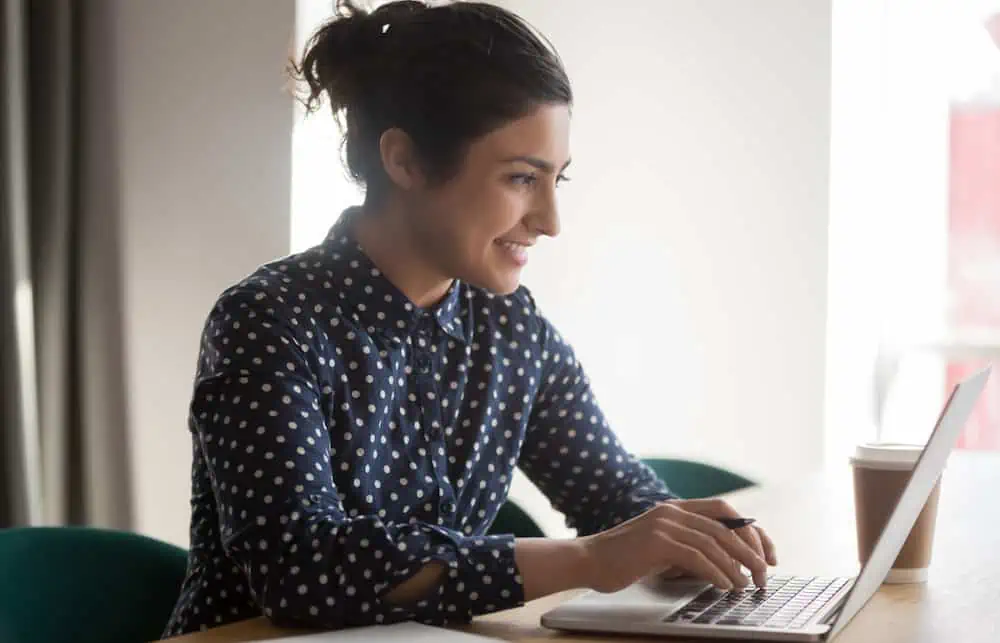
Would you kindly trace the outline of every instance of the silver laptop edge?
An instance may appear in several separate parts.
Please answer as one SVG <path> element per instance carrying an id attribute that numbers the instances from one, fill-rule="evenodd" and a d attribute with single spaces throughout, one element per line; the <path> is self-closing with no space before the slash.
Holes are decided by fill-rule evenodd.
<path id="1" fill-rule="evenodd" d="M 881 585 L 940 476 L 950 453 L 959 439 L 960 434 L 987 382 L 992 367 L 987 367 L 975 375 L 958 384 L 954 389 L 915 467 L 910 480 L 900 497 L 868 561 L 859 574 L 841 612 L 833 624 L 828 639 L 836 636 L 868 602 Z"/>
<path id="2" fill-rule="evenodd" d="M 773 641 L 815 641 L 832 639 L 844 629 L 873 596 L 883 581 L 942 472 L 944 465 L 986 384 L 991 372 L 991 365 L 960 383 L 954 388 L 942 411 L 907 484 L 870 557 L 854 581 L 835 594 L 805 627 L 794 629 L 781 629 L 753 626 L 721 626 L 713 624 L 665 623 L 662 619 L 639 622 L 615 617 L 600 619 L 579 615 L 588 611 L 574 599 L 542 616 L 542 625 L 556 629 L 596 631 L 613 633 L 714 638 L 751 637 L 755 639 Z M 575 604 L 574 609 L 565 609 Z"/>

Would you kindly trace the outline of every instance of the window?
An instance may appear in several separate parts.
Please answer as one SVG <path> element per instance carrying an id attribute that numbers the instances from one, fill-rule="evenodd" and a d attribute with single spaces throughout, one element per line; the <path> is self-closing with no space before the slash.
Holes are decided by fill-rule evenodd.
<path id="1" fill-rule="evenodd" d="M 1000 6 L 981 23 L 983 29 L 969 30 L 970 86 L 952 100 L 949 112 L 949 129 L 948 324 L 957 337 L 965 359 L 951 357 L 947 367 L 947 380 L 949 387 L 983 366 L 991 358 L 1000 365 Z M 991 381 L 984 401 L 977 410 L 958 445 L 963 448 L 1000 450 L 1000 372 Z"/>
<path id="2" fill-rule="evenodd" d="M 916 442 L 925 441 L 947 393 L 955 383 L 992 359 L 1000 364 L 1000 180 L 1000 44 L 1000 0 L 834 0 L 833 103 L 830 277 L 830 322 L 828 331 L 827 452 L 840 459 L 853 443 L 880 434 L 882 439 Z M 991 381 L 960 442 L 960 448 L 1000 449 L 1000 372 Z"/>

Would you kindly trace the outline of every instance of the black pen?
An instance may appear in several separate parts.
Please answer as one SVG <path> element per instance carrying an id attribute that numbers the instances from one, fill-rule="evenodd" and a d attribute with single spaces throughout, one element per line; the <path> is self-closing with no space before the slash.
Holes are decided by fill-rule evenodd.
<path id="1" fill-rule="evenodd" d="M 716 518 L 717 521 L 729 529 L 733 530 L 746 527 L 756 522 L 755 518 Z"/>

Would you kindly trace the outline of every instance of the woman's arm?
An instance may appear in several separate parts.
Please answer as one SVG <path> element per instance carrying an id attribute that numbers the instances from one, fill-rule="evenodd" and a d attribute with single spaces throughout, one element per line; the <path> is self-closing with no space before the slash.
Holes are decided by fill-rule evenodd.
<path id="1" fill-rule="evenodd" d="M 681 569 L 726 589 L 747 584 L 740 567 L 750 568 L 759 584 L 765 582 L 767 565 L 752 545 L 708 516 L 736 515 L 725 503 L 687 504 L 675 500 L 653 473 L 625 451 L 605 424 L 585 377 L 571 350 L 542 318 L 543 327 L 538 336 L 542 343 L 543 377 L 521 455 L 521 466 L 581 531 L 582 536 L 574 539 L 516 539 L 513 551 L 521 580 L 526 601 L 569 589 L 588 588 L 614 592 L 647 575 L 668 568 Z M 439 578 L 442 570 L 431 564 L 398 591 L 400 597 L 410 598 L 428 591 Z"/>
<path id="2" fill-rule="evenodd" d="M 519 462 L 519 466 L 567 519 L 567 524 L 583 535 L 598 533 L 644 512 L 661 502 L 676 498 L 650 469 L 624 448 L 610 428 L 592 392 L 589 380 L 571 348 L 545 318 L 538 315 L 543 370 L 540 388 L 536 396 Z"/>
<path id="3" fill-rule="evenodd" d="M 587 378 L 573 351 L 546 319 L 536 313 L 542 362 L 542 379 L 531 414 L 518 465 L 566 517 L 568 525 L 579 530 L 584 562 L 579 566 L 586 586 L 610 591 L 624 586 L 642 576 L 671 567 L 682 568 L 722 587 L 740 586 L 747 583 L 740 570 L 741 565 L 751 570 L 758 584 L 766 583 L 767 561 L 774 559 L 773 545 L 763 546 L 757 530 L 729 531 L 713 518 L 737 515 L 733 509 L 720 501 L 679 501 L 651 470 L 625 449 L 609 427 L 596 401 Z"/>
<path id="4" fill-rule="evenodd" d="M 552 594 L 572 589 L 593 587 L 592 564 L 583 540 L 579 539 L 563 539 L 525 538 L 516 540 L 515 552 L 518 568 L 522 574 L 525 600 L 529 601 Z"/>
<path id="5" fill-rule="evenodd" d="M 515 540 L 515 559 L 522 581 L 525 602 L 556 593 L 573 589 L 586 588 L 591 586 L 590 570 L 592 566 L 582 539 L 523 538 Z M 432 563 L 426 566 L 412 578 L 399 586 L 388 595 L 388 600 L 394 603 L 408 603 L 428 594 L 440 581 L 445 569 L 440 564 Z"/>

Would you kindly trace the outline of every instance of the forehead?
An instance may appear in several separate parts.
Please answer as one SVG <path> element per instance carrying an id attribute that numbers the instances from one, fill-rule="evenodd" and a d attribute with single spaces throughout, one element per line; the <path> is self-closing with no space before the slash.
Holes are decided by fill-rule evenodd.
<path id="1" fill-rule="evenodd" d="M 473 144 L 469 152 L 483 160 L 498 160 L 519 156 L 533 156 L 550 162 L 559 168 L 569 157 L 569 139 L 570 111 L 567 105 L 543 105 L 528 115 L 504 125 L 486 135 Z"/>

